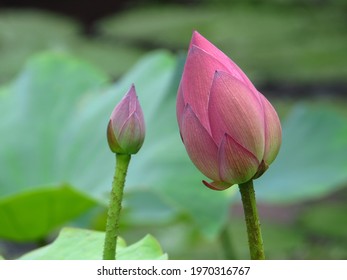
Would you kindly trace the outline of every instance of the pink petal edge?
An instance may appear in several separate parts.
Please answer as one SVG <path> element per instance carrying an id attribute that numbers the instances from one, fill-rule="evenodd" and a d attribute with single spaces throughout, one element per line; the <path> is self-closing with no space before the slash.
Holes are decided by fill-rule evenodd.
<path id="1" fill-rule="evenodd" d="M 182 118 L 181 127 L 181 134 L 185 147 L 190 158 L 195 165 L 203 174 L 209 178 L 214 180 L 219 181 L 218 163 L 217 152 L 218 154 L 218 149 L 212 138 L 207 131 L 201 124 L 199 120 L 189 104 L 187 104 L 184 111 Z"/>
<path id="2" fill-rule="evenodd" d="M 216 181 L 209 183 L 207 181 L 203 180 L 202 179 L 202 183 L 207 187 L 213 190 L 220 191 L 227 189 L 232 186 L 232 185 L 222 182 L 214 182 Z"/>
<path id="3" fill-rule="evenodd" d="M 263 160 L 269 165 L 273 162 L 278 155 L 282 140 L 282 130 L 280 121 L 276 111 L 268 100 L 262 95 L 260 95 L 262 100 L 264 111 L 265 133 L 265 148 Z"/>
<path id="4" fill-rule="evenodd" d="M 184 101 L 182 87 L 180 82 L 180 84 L 178 90 L 176 102 L 176 115 L 179 127 L 181 126 L 181 121 L 183 113 L 185 107 L 185 103 Z"/>

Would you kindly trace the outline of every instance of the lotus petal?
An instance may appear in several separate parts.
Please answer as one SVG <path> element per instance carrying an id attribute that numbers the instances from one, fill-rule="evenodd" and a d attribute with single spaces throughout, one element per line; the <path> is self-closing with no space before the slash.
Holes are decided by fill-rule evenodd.
<path id="1" fill-rule="evenodd" d="M 225 134 L 223 138 L 222 142 L 219 148 L 218 156 L 219 160 L 219 167 L 220 177 L 222 181 L 232 184 L 237 183 L 242 183 L 247 181 L 251 179 L 255 174 L 258 170 L 259 162 L 255 156 L 232 138 L 229 135 Z"/>
<path id="2" fill-rule="evenodd" d="M 201 172 L 206 176 L 213 180 L 220 181 L 219 177 L 218 166 L 218 161 L 217 157 L 218 149 L 212 138 L 207 131 L 201 124 L 195 113 L 193 111 L 189 104 L 187 104 L 183 114 L 181 125 L 181 135 L 185 145 L 187 152 L 189 156 L 192 161 Z"/>
<path id="3" fill-rule="evenodd" d="M 263 161 L 264 160 L 268 166 L 273 162 L 277 155 L 279 151 L 281 145 L 282 137 L 282 131 L 280 122 L 277 114 L 275 110 L 268 100 L 264 96 L 260 94 L 262 100 L 264 112 L 265 126 L 265 149 Z"/>
<path id="4" fill-rule="evenodd" d="M 264 153 L 264 115 L 262 106 L 254 96 L 247 86 L 232 76 L 225 72 L 217 71 L 215 76 L 211 90 L 208 109 L 212 135 L 217 144 L 220 144 L 226 132 L 246 149 L 253 153 L 260 162 Z"/>
<path id="5" fill-rule="evenodd" d="M 241 69 L 225 54 L 200 34 L 196 31 L 194 31 L 193 34 L 190 45 L 190 49 L 192 46 L 196 46 L 202 49 L 214 57 L 220 62 L 227 68 L 227 72 L 244 83 L 253 91 L 257 92 L 257 90 L 256 89 L 252 83 Z"/>
<path id="6" fill-rule="evenodd" d="M 198 118 L 207 131 L 210 132 L 210 127 L 208 117 L 208 103 L 210 91 L 215 71 L 218 70 L 227 70 L 220 62 L 200 48 L 193 46 L 190 50 L 187 58 L 181 82 L 181 88 L 183 92 L 183 98 L 186 105 L 188 102 Z"/>

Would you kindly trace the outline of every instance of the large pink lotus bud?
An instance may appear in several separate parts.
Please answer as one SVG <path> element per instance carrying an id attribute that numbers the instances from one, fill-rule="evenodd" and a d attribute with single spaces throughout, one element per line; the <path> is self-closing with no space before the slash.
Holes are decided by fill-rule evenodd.
<path id="1" fill-rule="evenodd" d="M 202 173 L 214 181 L 210 183 L 203 181 L 206 186 L 216 190 L 226 189 L 232 185 L 243 183 L 261 176 L 277 156 L 281 142 L 281 126 L 277 113 L 269 102 L 255 87 L 239 67 L 221 51 L 197 32 L 194 32 L 191 41 L 182 77 L 178 91 L 177 102 L 177 117 L 182 139 L 191 160 Z"/>
<path id="2" fill-rule="evenodd" d="M 112 152 L 120 154 L 136 154 L 143 144 L 145 135 L 145 127 L 143 113 L 137 97 L 134 85 L 132 85 L 130 89 L 120 102 L 114 109 L 111 115 L 107 130 L 107 137 L 109 146 Z"/>

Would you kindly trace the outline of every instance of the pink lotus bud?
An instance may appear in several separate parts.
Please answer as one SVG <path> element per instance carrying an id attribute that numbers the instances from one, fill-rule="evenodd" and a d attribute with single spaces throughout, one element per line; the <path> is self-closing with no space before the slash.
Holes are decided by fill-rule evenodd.
<path id="1" fill-rule="evenodd" d="M 136 154 L 143 144 L 145 135 L 145 127 L 143 113 L 137 97 L 134 85 L 132 85 L 130 89 L 120 102 L 114 109 L 111 115 L 107 130 L 107 138 L 110 149 L 115 153 L 122 154 Z"/>
<path id="2" fill-rule="evenodd" d="M 277 156 L 281 142 L 281 126 L 277 113 L 269 102 L 254 86 L 248 78 L 236 64 L 222 52 L 197 32 L 194 32 L 191 41 L 182 77 L 178 91 L 177 102 L 177 117 L 182 139 L 191 160 L 202 173 L 214 181 L 210 183 L 203 181 L 206 186 L 216 190 L 223 190 L 234 184 L 240 184 L 256 178 L 262 175 Z"/>

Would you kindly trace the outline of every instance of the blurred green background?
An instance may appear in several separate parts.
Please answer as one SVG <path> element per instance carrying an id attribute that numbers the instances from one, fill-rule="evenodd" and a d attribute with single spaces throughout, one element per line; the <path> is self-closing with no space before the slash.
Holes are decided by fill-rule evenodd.
<path id="1" fill-rule="evenodd" d="M 223 193 L 209 191 L 200 182 L 204 178 L 189 161 L 179 137 L 175 113 L 175 96 L 192 30 L 197 30 L 236 62 L 278 110 L 283 127 L 283 145 L 278 158 L 265 175 L 255 182 L 260 211 L 265 248 L 268 259 L 347 259 L 347 107 L 347 2 L 342 0 L 321 1 L 317 0 L 226 1 L 99 1 L 88 5 L 81 1 L 63 1 L 48 3 L 37 1 L 3 1 L 0 12 L 0 255 L 10 259 L 51 242 L 61 227 L 65 225 L 104 230 L 105 213 L 113 172 L 114 160 L 107 147 L 105 132 L 109 116 L 113 108 L 134 81 L 144 111 L 148 130 L 144 147 L 132 161 L 127 183 L 122 221 L 122 237 L 131 244 L 148 233 L 155 236 L 171 259 L 223 259 L 227 256 L 239 259 L 248 258 L 246 233 L 240 201 L 236 186 Z M 231 244 L 232 252 L 225 252 L 226 245 Z"/>

